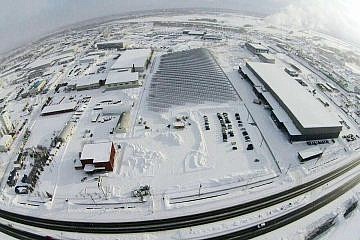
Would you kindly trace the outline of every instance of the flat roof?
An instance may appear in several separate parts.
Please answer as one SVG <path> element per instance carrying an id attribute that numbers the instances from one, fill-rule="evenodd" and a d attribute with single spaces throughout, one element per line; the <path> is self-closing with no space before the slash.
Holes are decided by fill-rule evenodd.
<path id="1" fill-rule="evenodd" d="M 124 72 L 112 71 L 110 72 L 109 72 L 106 78 L 106 82 L 105 83 L 106 85 L 110 84 L 119 83 L 124 83 L 128 82 L 137 81 L 139 80 L 139 76 L 137 72 L 123 71 Z"/>
<path id="2" fill-rule="evenodd" d="M 268 50 L 268 48 L 263 45 L 256 43 L 252 43 L 248 42 L 246 43 L 254 48 L 262 50 Z"/>
<path id="3" fill-rule="evenodd" d="M 86 86 L 88 86 L 94 84 L 99 84 L 100 79 L 101 80 L 105 80 L 106 78 L 106 74 L 102 73 L 98 73 L 100 74 L 96 74 L 86 75 L 81 77 L 73 78 L 69 81 L 68 80 L 68 84 L 76 84 L 77 87 Z"/>
<path id="4" fill-rule="evenodd" d="M 277 96 L 299 122 L 303 128 L 332 127 L 341 126 L 339 119 L 336 115 L 328 110 L 298 83 L 284 72 L 279 64 L 273 64 L 254 62 L 246 62 L 260 77 Z"/>
<path id="5" fill-rule="evenodd" d="M 314 146 L 316 147 L 309 148 L 302 151 L 300 151 L 298 152 L 299 156 L 303 159 L 307 159 L 309 158 L 323 153 L 323 152 L 318 146 Z"/>
<path id="6" fill-rule="evenodd" d="M 111 140 L 110 142 L 106 142 L 89 144 L 85 144 L 83 147 L 81 154 L 80 160 L 93 159 L 93 163 L 100 162 L 108 162 L 110 158 L 112 144 Z"/>
<path id="7" fill-rule="evenodd" d="M 260 53 L 259 56 L 260 54 L 263 58 L 268 59 L 275 59 L 275 56 L 273 54 L 265 53 Z"/>
<path id="8" fill-rule="evenodd" d="M 112 66 L 111 69 L 120 69 L 131 68 L 134 63 L 135 67 L 143 67 L 145 64 L 146 59 L 150 56 L 151 50 L 149 49 L 134 49 L 130 50 L 127 50 L 121 53 L 121 55 Z"/>
<path id="9" fill-rule="evenodd" d="M 75 110 L 76 105 L 77 106 L 76 102 L 70 102 L 68 103 L 63 103 L 59 104 L 51 105 L 44 107 L 44 108 L 41 112 L 42 115 L 52 113 L 66 111 L 71 111 Z"/>
<path id="10" fill-rule="evenodd" d="M 54 60 L 51 58 L 39 58 L 37 59 L 26 66 L 25 69 L 31 69 L 43 67 L 47 65 L 51 65 L 51 64 Z"/>
<path id="11" fill-rule="evenodd" d="M 102 41 L 95 44 L 118 44 L 123 43 L 123 40 L 109 40 L 107 41 Z"/>
<path id="12" fill-rule="evenodd" d="M 1 137 L 0 141 L 0 145 L 5 145 L 8 141 L 13 139 L 11 135 L 3 135 L 5 136 Z"/>

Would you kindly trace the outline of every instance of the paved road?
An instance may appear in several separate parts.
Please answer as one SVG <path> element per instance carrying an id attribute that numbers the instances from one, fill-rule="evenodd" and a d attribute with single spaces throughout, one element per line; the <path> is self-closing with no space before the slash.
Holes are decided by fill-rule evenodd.
<path id="1" fill-rule="evenodd" d="M 334 200 L 354 187 L 360 182 L 360 175 L 358 175 L 336 189 L 318 199 L 300 208 L 290 212 L 280 217 L 271 220 L 266 222 L 264 227 L 260 228 L 256 225 L 248 228 L 233 232 L 229 234 L 218 236 L 219 237 L 209 238 L 214 240 L 221 239 L 242 239 L 240 240 L 250 239 L 259 236 L 277 229 L 293 222 L 302 218 L 323 207 Z"/>
<path id="2" fill-rule="evenodd" d="M 195 214 L 165 219 L 160 219 L 130 222 L 114 222 L 110 223 L 104 222 L 82 222 L 60 221 L 52 219 L 46 219 L 22 215 L 2 210 L 0 210 L 0 217 L 14 222 L 18 222 L 23 224 L 42 228 L 49 229 L 71 232 L 98 233 L 128 233 L 151 232 L 168 230 L 206 224 L 240 216 L 246 214 L 269 207 L 288 200 L 306 193 L 325 184 L 334 179 L 342 175 L 360 164 L 360 160 L 355 160 L 314 180 L 279 193 L 255 200 L 237 205 L 225 208 L 202 213 Z"/>
<path id="3" fill-rule="evenodd" d="M 323 196 L 312 202 L 304 206 L 279 217 L 273 219 L 265 222 L 265 226 L 260 228 L 256 225 L 251 226 L 244 229 L 223 235 L 206 239 L 211 239 L 215 240 L 220 239 L 242 239 L 240 240 L 250 239 L 267 233 L 282 227 L 293 222 L 302 218 L 310 214 L 331 202 L 357 185 L 360 181 L 360 175 L 357 175 L 347 182 L 343 184 L 336 189 Z M 40 236 L 36 234 L 16 229 L 11 226 L 0 224 L 0 231 L 17 238 L 22 239 L 56 239 L 54 238 L 49 238 L 44 236 Z"/>

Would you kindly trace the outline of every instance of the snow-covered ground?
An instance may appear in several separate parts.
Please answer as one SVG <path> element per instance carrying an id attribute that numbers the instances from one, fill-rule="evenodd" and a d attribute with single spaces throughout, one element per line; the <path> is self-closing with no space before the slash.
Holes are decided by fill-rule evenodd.
<path id="1" fill-rule="evenodd" d="M 317 84 L 324 82 L 306 66 L 299 63 L 291 51 L 286 52 L 274 41 L 274 37 L 297 47 L 312 37 L 311 33 L 297 32 L 284 36 L 284 29 L 269 26 L 260 18 L 224 13 L 219 15 L 203 14 L 203 18 L 216 18 L 218 23 L 212 25 L 204 20 L 185 27 L 181 23 L 198 16 L 192 15 L 150 17 L 113 22 L 90 31 L 79 32 L 73 40 L 78 49 L 75 57 L 82 58 L 91 46 L 90 42 L 105 35 L 122 38 L 128 47 L 147 48 L 152 47 L 156 50 L 139 88 L 107 91 L 103 88 L 80 91 L 67 91 L 65 85 L 54 91 L 56 85 L 98 70 L 108 72 L 117 51 L 104 51 L 105 56 L 100 57 L 95 64 L 78 64 L 74 62 L 66 66 L 52 66 L 53 75 L 47 76 L 49 92 L 24 98 L 16 97 L 13 91 L 25 83 L 5 85 L 0 92 L 6 100 L 6 107 L 15 125 L 20 126 L 26 118 L 25 127 L 32 131 L 23 148 L 32 148 L 39 145 L 49 147 L 53 138 L 58 135 L 69 120 L 76 120 L 76 126 L 69 139 L 56 150 L 51 163 L 45 166 L 39 177 L 33 193 L 21 195 L 15 193 L 14 188 L 4 184 L 18 154 L 24 131 L 15 135 L 16 140 L 10 152 L 0 154 L 3 176 L 2 208 L 31 215 L 59 219 L 106 221 L 140 220 L 182 215 L 216 209 L 248 201 L 286 189 L 315 178 L 345 164 L 359 151 L 360 143 L 359 136 L 352 142 L 347 142 L 342 136 L 351 134 L 359 135 L 359 124 L 341 108 L 346 94 L 343 90 L 327 92 L 320 90 Z M 256 96 L 250 84 L 243 79 L 237 70 L 239 65 L 243 66 L 246 61 L 261 61 L 243 46 L 246 41 L 261 42 L 270 48 L 280 66 L 285 67 L 294 64 L 302 70 L 299 76 L 307 85 L 306 90 L 317 90 L 316 96 L 328 102 L 328 109 L 338 115 L 345 123 L 340 138 L 320 146 L 324 153 L 321 158 L 301 164 L 298 159 L 298 152 L 309 147 L 306 142 L 290 143 L 286 134 L 278 129 L 271 118 L 269 110 L 262 104 L 254 104 Z M 152 77 L 159 67 L 159 60 L 164 53 L 190 49 L 199 47 L 208 48 L 227 76 L 237 96 L 237 100 L 224 103 L 209 102 L 171 107 L 167 112 L 155 112 L 148 109 L 147 99 Z M 84 144 L 112 141 L 116 150 L 114 171 L 90 174 L 75 169 Z M 235 220 L 166 233 L 163 236 L 180 239 L 220 232 L 243 227 L 263 213 L 255 213 Z M 77 102 L 78 111 L 47 116 L 40 116 L 40 108 L 48 96 L 53 97 L 53 102 Z M 283 231 L 279 230 L 264 237 L 268 239 L 302 239 L 292 223 Z M 223 142 L 218 114 L 228 114 L 234 136 Z M 124 109 L 130 110 L 130 127 L 127 133 L 113 132 Z M 221 36 L 222 40 L 204 40 L 200 37 L 183 34 L 184 29 L 196 30 L 202 29 Z M 331 239 L 349 226 L 346 222 L 357 221 L 359 211 L 355 211 L 354 216 L 341 222 L 327 236 Z M 142 200 L 133 196 L 131 192 L 144 185 L 151 185 L 151 195 Z M 321 195 L 319 190 L 309 196 L 304 196 L 291 200 L 299 206 Z M 303 222 L 310 223 L 316 221 L 313 215 L 322 216 L 331 211 L 332 207 L 327 207 L 307 217 Z M 19 181 L 31 169 L 33 160 L 27 155 L 25 169 L 19 170 Z M 163 235 L 153 234 L 127 236 L 136 239 L 152 239 Z M 269 211 L 283 213 L 289 209 L 280 207 L 283 203 Z M 208 119 L 210 130 L 206 130 L 204 116 Z M 11 82 L 16 76 L 9 75 L 6 81 Z M 184 128 L 173 128 L 174 124 L 183 124 Z M 221 25 L 231 30 L 218 30 Z M 254 146 L 254 150 L 247 150 L 250 143 Z M 251 140 L 245 140 L 245 131 Z M 239 114 L 241 123 L 234 117 Z M 77 40 L 90 46 L 80 45 Z M 66 36 L 71 40 L 71 32 Z M 45 50 L 38 46 L 40 52 Z"/>

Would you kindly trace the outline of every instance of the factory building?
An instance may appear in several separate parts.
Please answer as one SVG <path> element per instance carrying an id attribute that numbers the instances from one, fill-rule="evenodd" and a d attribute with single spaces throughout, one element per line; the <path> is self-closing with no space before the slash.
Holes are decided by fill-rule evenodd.
<path id="1" fill-rule="evenodd" d="M 104 50 L 113 49 L 120 50 L 124 49 L 124 45 L 123 41 L 117 40 L 111 40 L 113 41 L 108 41 L 100 42 L 96 44 L 97 49 L 106 49 Z"/>
<path id="2" fill-rule="evenodd" d="M 246 66 L 251 74 L 250 76 L 246 74 L 240 69 L 241 73 L 250 81 L 256 94 L 270 106 L 272 112 L 271 116 L 279 128 L 285 129 L 289 135 L 290 141 L 299 141 L 319 139 L 337 138 L 342 130 L 342 126 L 339 117 L 326 108 L 311 94 L 293 79 L 283 71 L 279 65 L 253 62 L 247 62 Z"/>
<path id="3" fill-rule="evenodd" d="M 273 64 L 275 63 L 275 59 L 274 55 L 267 53 L 261 53 L 259 54 L 258 55 L 259 59 L 263 62 L 265 63 L 269 63 Z"/>
<path id="4" fill-rule="evenodd" d="M 77 106 L 77 103 L 75 102 L 71 102 L 69 103 L 63 103 L 46 106 L 45 106 L 41 112 L 41 114 L 42 116 L 49 115 L 59 114 L 69 112 L 71 112 L 75 110 Z"/>
<path id="5" fill-rule="evenodd" d="M 123 52 L 113 65 L 112 64 L 111 70 L 123 71 L 127 71 L 130 70 L 134 72 L 142 72 L 145 70 L 147 62 L 150 61 L 151 55 L 151 49 L 134 49 L 130 50 L 127 50 Z"/>
<path id="6" fill-rule="evenodd" d="M 67 87 L 68 90 L 74 90 L 76 89 L 78 91 L 94 89 L 100 88 L 103 84 L 104 85 L 106 77 L 106 74 L 101 73 L 99 74 L 92 74 L 84 76 L 78 78 L 74 78 L 69 81 Z"/>
<path id="7" fill-rule="evenodd" d="M 139 78 L 139 74 L 135 72 L 125 71 L 121 72 L 113 71 L 114 72 L 109 72 L 106 79 L 105 86 L 106 90 L 121 89 L 139 87 L 140 85 Z"/>
<path id="8" fill-rule="evenodd" d="M 245 45 L 246 48 L 251 52 L 256 55 L 263 53 L 269 53 L 269 49 L 264 46 L 263 45 L 254 43 L 246 42 Z"/>
<path id="9" fill-rule="evenodd" d="M 104 142 L 102 143 L 97 143 L 85 144 L 83 147 L 80 158 L 80 161 L 85 172 L 90 173 L 96 171 L 111 171 L 113 170 L 116 151 L 113 142 Z"/>
<path id="10" fill-rule="evenodd" d="M 29 70 L 30 71 L 43 70 L 47 68 L 52 66 L 54 61 L 50 58 L 39 58 L 37 59 L 26 66 L 25 69 Z"/>

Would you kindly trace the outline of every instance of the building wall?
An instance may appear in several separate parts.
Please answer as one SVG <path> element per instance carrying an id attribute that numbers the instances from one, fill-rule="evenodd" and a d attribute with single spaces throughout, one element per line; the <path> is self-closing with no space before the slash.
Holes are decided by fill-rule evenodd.
<path id="1" fill-rule="evenodd" d="M 101 162 L 93 163 L 93 159 L 84 159 L 80 160 L 83 167 L 83 169 L 86 164 L 94 164 L 94 165 L 96 168 L 101 167 L 105 167 L 105 170 L 108 171 L 113 171 L 114 163 L 116 152 L 115 148 L 113 143 L 112 142 L 111 149 L 111 150 L 108 162 Z"/>
<path id="2" fill-rule="evenodd" d="M 258 49 L 254 47 L 250 44 L 249 43 L 245 43 L 246 48 L 251 52 L 256 55 L 260 53 L 268 53 L 269 51 L 268 49 L 264 50 L 266 49 Z"/>
<path id="3" fill-rule="evenodd" d="M 139 81 L 130 81 L 132 82 L 121 83 L 117 83 L 105 84 L 105 88 L 108 90 L 119 89 L 123 89 L 130 88 L 139 87 Z"/>

